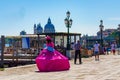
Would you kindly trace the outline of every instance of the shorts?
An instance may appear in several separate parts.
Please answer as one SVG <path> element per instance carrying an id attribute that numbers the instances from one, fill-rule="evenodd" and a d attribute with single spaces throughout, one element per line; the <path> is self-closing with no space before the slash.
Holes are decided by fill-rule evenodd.
<path id="1" fill-rule="evenodd" d="M 115 53 L 115 49 L 111 50 L 114 52 L 112 53 Z"/>
<path id="2" fill-rule="evenodd" d="M 99 53 L 99 51 L 94 51 L 94 55 L 98 55 Z"/>

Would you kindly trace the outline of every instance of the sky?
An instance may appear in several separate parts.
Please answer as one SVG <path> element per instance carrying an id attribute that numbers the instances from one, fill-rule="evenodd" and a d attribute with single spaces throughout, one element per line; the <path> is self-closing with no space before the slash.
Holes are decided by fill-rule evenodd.
<path id="1" fill-rule="evenodd" d="M 66 12 L 69 11 L 71 12 L 70 17 L 73 21 L 73 23 L 70 29 L 70 32 L 75 33 L 80 33 L 83 35 L 94 36 L 99 30 L 100 20 L 103 20 L 104 29 L 108 29 L 109 28 L 111 29 L 118 28 L 118 24 L 120 24 L 120 0 L 0 0 L 0 35 L 10 36 L 14 36 L 19 35 L 22 30 L 24 30 L 28 33 L 26 34 L 33 34 L 33 30 L 34 24 L 38 24 L 40 23 L 43 28 L 47 23 L 48 18 L 50 17 L 52 23 L 55 27 L 56 32 L 67 32 L 67 29 L 65 25 L 64 20 L 66 17 Z"/>

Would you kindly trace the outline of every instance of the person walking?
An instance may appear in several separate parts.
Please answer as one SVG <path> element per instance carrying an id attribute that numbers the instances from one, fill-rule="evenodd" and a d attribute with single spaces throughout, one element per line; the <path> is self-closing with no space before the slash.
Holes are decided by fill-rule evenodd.
<path id="1" fill-rule="evenodd" d="M 114 41 L 111 45 L 111 51 L 113 54 L 114 56 L 116 51 L 116 49 L 115 51 L 116 45 Z"/>
<path id="2" fill-rule="evenodd" d="M 109 55 L 110 46 L 108 44 L 107 46 L 107 50 L 106 48 L 107 55 Z"/>
<path id="3" fill-rule="evenodd" d="M 79 64 L 82 64 L 81 57 L 81 47 L 79 39 L 76 44 L 74 46 L 75 51 L 74 64 L 76 64 L 77 58 L 78 55 L 79 57 Z"/>
<path id="4" fill-rule="evenodd" d="M 100 44 L 98 44 L 97 40 L 96 42 L 93 47 L 94 47 L 94 51 L 95 61 L 99 61 L 99 54 L 100 48 Z"/>
<path id="5" fill-rule="evenodd" d="M 102 48 L 104 48 L 104 53 L 106 56 L 107 52 L 107 46 L 106 45 Z"/>

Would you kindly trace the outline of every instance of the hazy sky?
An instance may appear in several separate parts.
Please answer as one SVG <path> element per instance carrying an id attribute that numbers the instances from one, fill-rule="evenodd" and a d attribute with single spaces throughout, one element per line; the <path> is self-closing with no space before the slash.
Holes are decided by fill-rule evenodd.
<path id="1" fill-rule="evenodd" d="M 73 24 L 71 28 L 70 27 L 70 32 L 81 33 L 81 34 L 96 35 L 96 33 L 99 29 L 100 20 L 102 19 L 103 21 L 104 29 L 111 28 L 117 28 L 120 23 L 120 0 L 0 0 L 0 35 L 19 35 L 20 31 L 24 30 L 29 34 L 33 34 L 33 27 L 35 23 L 37 23 L 35 24 L 41 23 L 41 25 L 44 29 L 45 24 L 46 24 L 49 17 L 50 17 L 52 22 L 54 25 L 57 32 L 67 32 L 67 28 L 65 27 L 64 20 L 66 17 L 66 12 L 69 10 L 71 13 L 71 17 L 73 21 Z"/>

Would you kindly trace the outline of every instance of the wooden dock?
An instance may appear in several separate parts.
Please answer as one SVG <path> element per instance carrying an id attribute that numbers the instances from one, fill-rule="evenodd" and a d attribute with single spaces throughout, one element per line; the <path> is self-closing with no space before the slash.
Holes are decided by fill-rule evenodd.
<path id="1" fill-rule="evenodd" d="M 35 63 L 35 60 L 36 56 L 10 56 L 6 55 L 8 56 L 4 56 L 3 61 L 4 67 L 12 67 L 20 65 L 33 64 Z M 1 61 L 0 60 L 0 62 L 1 62 Z"/>

